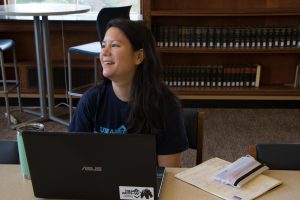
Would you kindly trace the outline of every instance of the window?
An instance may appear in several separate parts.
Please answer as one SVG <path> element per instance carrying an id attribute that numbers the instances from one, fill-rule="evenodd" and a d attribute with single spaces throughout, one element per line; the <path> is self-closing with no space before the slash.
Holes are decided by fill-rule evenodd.
<path id="1" fill-rule="evenodd" d="M 91 8 L 90 13 L 93 14 L 98 13 L 101 8 L 104 7 L 124 6 L 128 5 L 132 5 L 131 12 L 131 13 L 138 14 L 140 13 L 140 0 L 8 0 L 10 4 L 11 3 L 17 3 L 15 4 L 27 3 L 65 3 L 80 4 L 89 5 Z"/>

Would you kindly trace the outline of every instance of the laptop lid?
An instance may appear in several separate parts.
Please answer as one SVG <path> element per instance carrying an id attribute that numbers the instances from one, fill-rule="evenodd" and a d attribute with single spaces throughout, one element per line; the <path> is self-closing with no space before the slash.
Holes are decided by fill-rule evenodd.
<path id="1" fill-rule="evenodd" d="M 88 133 L 38 132 L 25 131 L 22 133 L 29 166 L 33 189 L 36 197 L 45 198 L 80 199 L 157 199 L 158 192 L 156 172 L 157 164 L 155 136 L 151 135 L 133 134 L 115 135 L 111 134 L 107 135 Z"/>

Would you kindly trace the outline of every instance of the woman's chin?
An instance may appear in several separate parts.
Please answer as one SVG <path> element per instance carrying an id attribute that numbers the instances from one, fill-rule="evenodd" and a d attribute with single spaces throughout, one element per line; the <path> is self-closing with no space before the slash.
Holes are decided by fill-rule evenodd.
<path id="1" fill-rule="evenodd" d="M 111 73 L 106 73 L 104 72 L 102 73 L 103 77 L 110 79 L 109 78 L 111 77 Z"/>

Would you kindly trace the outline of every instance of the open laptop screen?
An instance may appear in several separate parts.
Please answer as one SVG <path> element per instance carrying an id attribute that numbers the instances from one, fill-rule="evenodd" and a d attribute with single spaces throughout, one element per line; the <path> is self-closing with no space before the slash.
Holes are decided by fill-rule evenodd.
<path id="1" fill-rule="evenodd" d="M 23 138 L 31 176 L 35 197 L 49 198 L 104 199 L 142 199 L 147 195 L 148 199 L 156 199 L 158 193 L 156 184 L 156 171 L 157 165 L 155 136 L 139 134 L 108 135 L 87 133 L 39 132 L 23 131 Z"/>

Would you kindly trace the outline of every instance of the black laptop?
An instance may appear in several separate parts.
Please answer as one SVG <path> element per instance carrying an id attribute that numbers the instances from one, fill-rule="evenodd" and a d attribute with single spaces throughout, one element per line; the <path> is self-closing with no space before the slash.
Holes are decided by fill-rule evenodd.
<path id="1" fill-rule="evenodd" d="M 128 199 L 136 200 L 141 199 L 154 200 L 158 199 L 159 193 L 160 183 L 165 171 L 160 169 L 157 174 L 157 162 L 155 136 L 151 135 L 124 134 L 122 135 L 108 135 L 88 133 L 39 132 L 23 131 L 23 138 L 35 197 L 41 198 L 78 199 Z"/>

